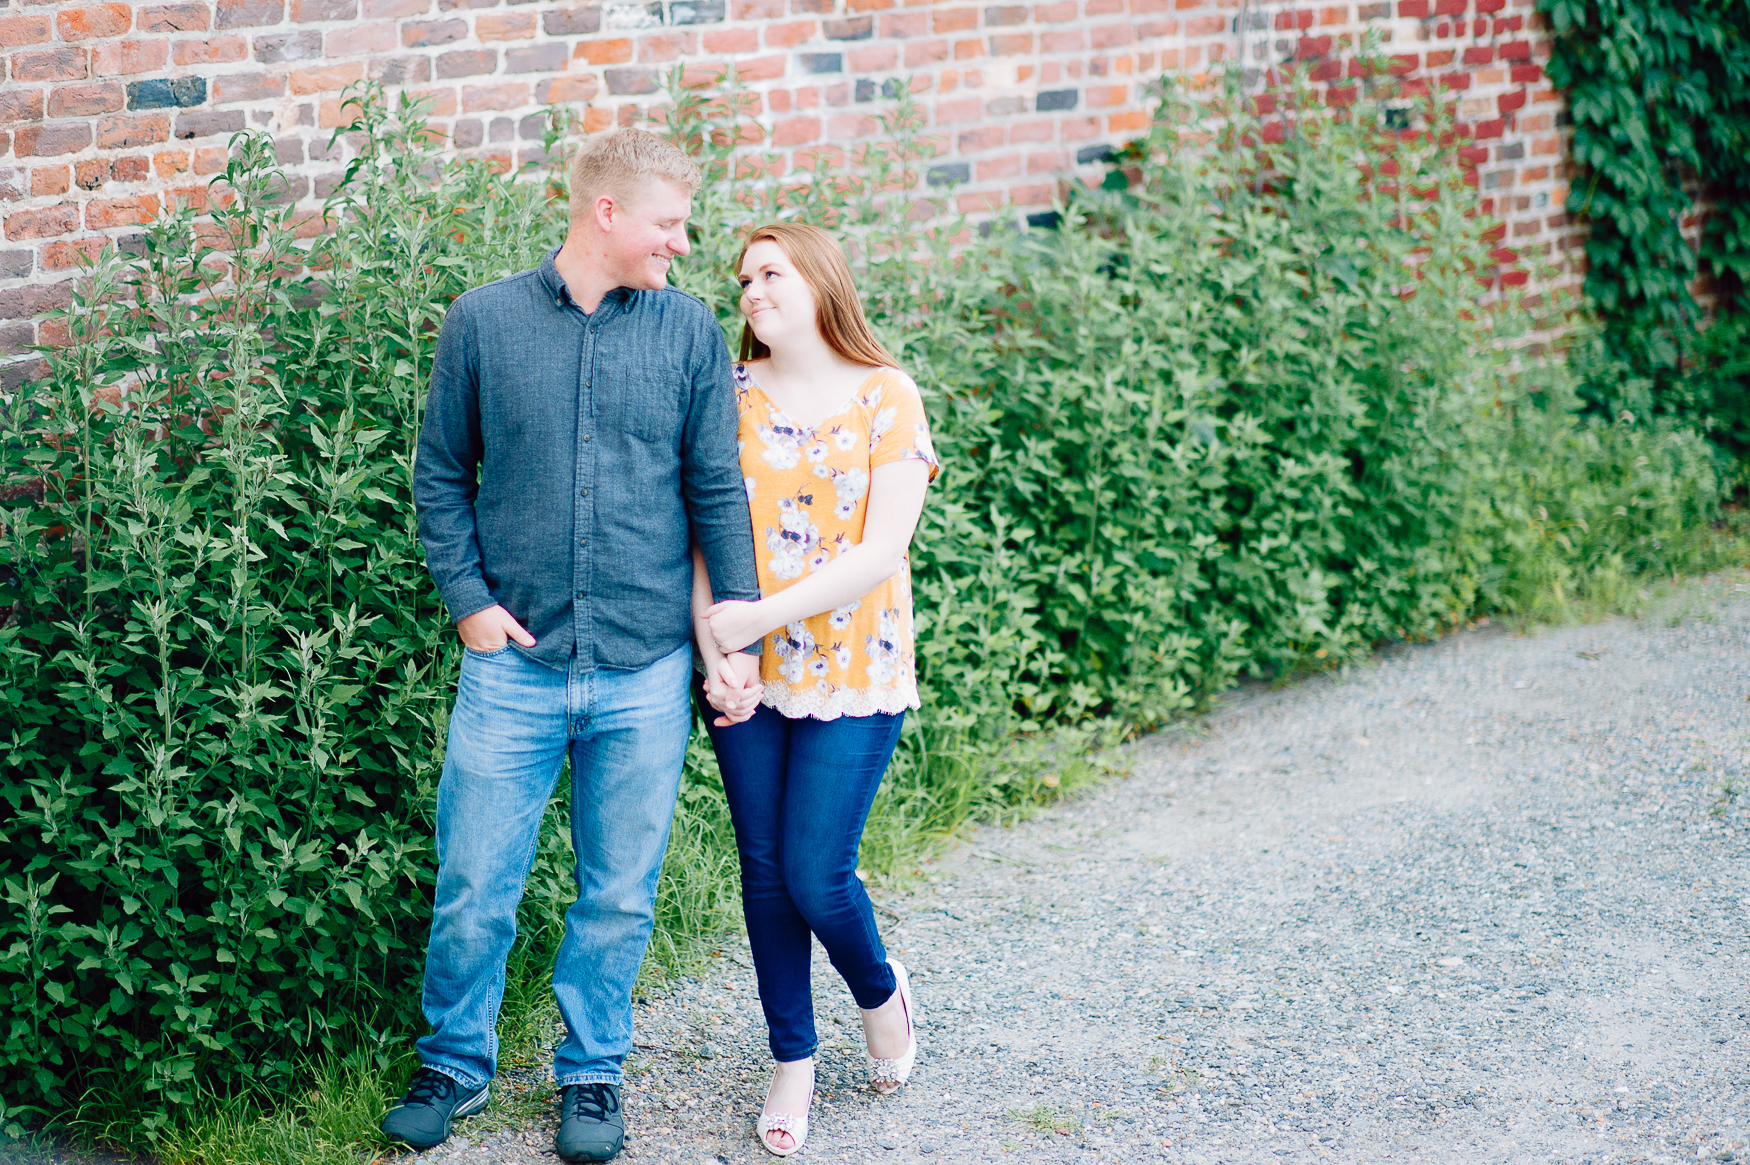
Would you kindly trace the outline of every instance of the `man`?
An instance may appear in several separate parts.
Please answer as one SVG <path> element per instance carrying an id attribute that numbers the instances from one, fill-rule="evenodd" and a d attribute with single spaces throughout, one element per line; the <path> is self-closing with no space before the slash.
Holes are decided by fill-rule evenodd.
<path id="1" fill-rule="evenodd" d="M 685 229 L 700 171 L 679 149 L 649 132 L 623 130 L 586 140 L 573 163 L 569 235 L 539 267 L 466 293 L 449 310 L 438 343 L 415 475 L 415 498 L 428 565 L 465 647 L 437 806 L 438 875 L 422 1002 L 432 1032 L 417 1044 L 422 1065 L 406 1095 L 382 1122 L 384 1134 L 423 1150 L 446 1139 L 452 1120 L 484 1109 L 497 1051 L 495 1028 L 517 911 L 545 807 L 567 753 L 572 761 L 572 826 L 579 897 L 569 910 L 553 983 L 566 1032 L 553 1064 L 563 1103 L 557 1150 L 563 1160 L 610 1160 L 624 1141 L 618 1089 L 631 1036 L 631 993 L 653 924 L 653 903 L 690 727 L 692 542 L 700 546 L 716 599 L 758 599 L 752 532 L 738 460 L 730 363 L 717 322 L 703 303 L 665 285 L 670 261 L 689 252 Z M 744 684 L 757 672 L 757 660 L 745 653 L 730 662 Z"/>

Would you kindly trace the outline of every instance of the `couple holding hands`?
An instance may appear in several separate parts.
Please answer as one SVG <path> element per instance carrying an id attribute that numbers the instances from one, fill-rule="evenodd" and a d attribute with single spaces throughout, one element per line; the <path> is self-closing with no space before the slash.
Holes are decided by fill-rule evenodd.
<path id="1" fill-rule="evenodd" d="M 787 222 L 756 228 L 736 265 L 745 322 L 740 362 L 731 363 L 711 309 L 666 284 L 670 261 L 689 252 L 686 225 L 700 170 L 683 152 L 655 134 L 622 129 L 586 140 L 572 164 L 568 237 L 539 267 L 463 294 L 444 319 L 418 449 L 414 492 L 428 565 L 465 646 L 435 814 L 439 867 L 421 1005 L 433 1031 L 418 1042 L 419 1072 L 381 1126 L 388 1137 L 424 1149 L 444 1141 L 453 1119 L 483 1110 L 495 1070 L 496 1024 L 517 912 L 545 808 L 566 756 L 571 760 L 571 824 L 578 888 L 552 978 L 565 1030 L 553 1067 L 562 1098 L 557 1154 L 568 1162 L 609 1160 L 623 1145 L 622 1062 L 631 1044 L 632 990 L 653 925 L 653 903 L 693 717 L 692 700 L 702 700 L 736 832 L 745 918 L 776 1067 L 756 1128 L 767 1150 L 787 1157 L 806 1139 L 816 1043 L 810 982 L 811 934 L 818 936 L 862 1011 L 872 1089 L 888 1093 L 904 1085 L 918 1050 L 906 968 L 887 957 L 856 868 L 861 833 L 908 708 L 917 708 L 907 550 L 936 466 L 919 391 L 867 326 L 842 250 L 825 231 Z"/>

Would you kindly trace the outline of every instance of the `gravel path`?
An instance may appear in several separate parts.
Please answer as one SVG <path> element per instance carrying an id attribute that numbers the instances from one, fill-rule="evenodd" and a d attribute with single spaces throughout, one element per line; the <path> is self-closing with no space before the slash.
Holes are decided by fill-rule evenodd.
<path id="1" fill-rule="evenodd" d="M 1130 776 L 1014 829 L 981 829 L 932 868 L 916 892 L 882 901 L 888 945 L 915 970 L 924 1049 L 908 1090 L 891 1100 L 865 1092 L 855 1006 L 821 956 L 816 973 L 825 1042 L 807 1159 L 837 1162 L 1592 1162 L 1750 1161 L 1750 753 L 1750 575 L 1690 585 L 1663 615 L 1516 636 L 1492 626 L 1386 655 L 1352 675 L 1229 699 L 1198 733 L 1166 733 L 1133 746 Z M 718 971 L 641 1007 L 627 1101 L 630 1162 L 766 1161 L 751 1131 L 768 1069 L 746 946 L 727 949 Z M 551 1160 L 551 1120 L 532 1107 L 523 1122 L 425 1155 L 432 1162 Z"/>

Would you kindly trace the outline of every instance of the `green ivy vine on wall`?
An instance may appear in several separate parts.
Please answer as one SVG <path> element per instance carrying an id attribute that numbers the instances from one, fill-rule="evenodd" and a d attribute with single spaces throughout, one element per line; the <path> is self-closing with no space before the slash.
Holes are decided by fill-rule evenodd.
<path id="1" fill-rule="evenodd" d="M 1538 0 L 1538 8 L 1555 34 L 1548 73 L 1566 91 L 1573 128 L 1572 155 L 1577 165 L 1566 208 L 1588 222 L 1586 289 L 1603 322 L 1603 344 L 1610 358 L 1629 372 L 1644 408 L 1691 417 L 1740 454 L 1750 450 L 1750 361 L 1744 356 L 1750 327 L 1750 62 L 1750 0 Z M 1719 292 L 1714 319 L 1710 322 L 1690 289 L 1699 275 L 1712 277 Z M 1699 211 L 1699 228 L 1684 231 Z"/>

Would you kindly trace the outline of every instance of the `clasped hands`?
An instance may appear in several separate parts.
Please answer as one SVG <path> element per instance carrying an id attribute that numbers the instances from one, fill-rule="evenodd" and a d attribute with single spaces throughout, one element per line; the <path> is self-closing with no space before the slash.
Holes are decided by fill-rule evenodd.
<path id="1" fill-rule="evenodd" d="M 763 637 L 755 602 L 729 601 L 713 605 L 704 612 L 712 643 L 723 656 L 707 668 L 705 692 L 707 702 L 720 714 L 714 726 L 726 727 L 748 720 L 758 708 L 764 685 L 759 676 L 759 657 L 746 654 L 742 649 Z"/>

